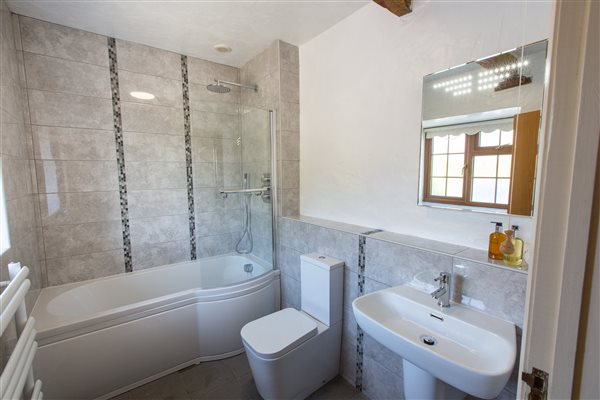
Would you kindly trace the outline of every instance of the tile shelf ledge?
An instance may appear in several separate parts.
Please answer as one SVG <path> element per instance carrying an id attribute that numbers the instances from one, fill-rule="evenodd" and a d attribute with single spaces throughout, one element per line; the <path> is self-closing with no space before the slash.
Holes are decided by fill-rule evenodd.
<path id="1" fill-rule="evenodd" d="M 370 238 L 427 251 L 449 256 L 463 260 L 485 264 L 491 267 L 507 270 L 517 273 L 528 274 L 528 265 L 524 260 L 522 268 L 518 268 L 508 265 L 501 261 L 492 260 L 487 257 L 487 251 L 423 238 L 414 236 L 385 231 L 382 231 L 368 235 Z M 279 218 L 292 220 L 353 234 L 362 234 L 374 230 L 374 228 L 367 227 L 313 217 L 300 215 L 296 216 L 287 216 Z"/>

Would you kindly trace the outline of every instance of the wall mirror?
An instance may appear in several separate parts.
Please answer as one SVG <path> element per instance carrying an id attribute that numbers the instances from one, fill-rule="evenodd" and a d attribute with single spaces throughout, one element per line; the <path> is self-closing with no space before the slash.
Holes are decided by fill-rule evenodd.
<path id="1" fill-rule="evenodd" d="M 539 131 L 544 91 L 547 47 L 547 41 L 541 41 L 425 76 L 423 80 L 423 96 L 420 169 L 419 200 L 420 205 L 488 212 L 531 216 L 533 211 Z"/>

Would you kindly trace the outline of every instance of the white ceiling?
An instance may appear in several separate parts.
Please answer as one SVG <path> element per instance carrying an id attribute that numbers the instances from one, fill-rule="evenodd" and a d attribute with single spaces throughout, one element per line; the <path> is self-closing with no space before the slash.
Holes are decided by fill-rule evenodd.
<path id="1" fill-rule="evenodd" d="M 279 0 L 261 1 L 239 0 L 234 1 L 220 0 L 144 0 L 81 0 L 77 1 L 53 0 L 7 0 L 10 9 L 15 13 L 100 34 L 136 42 L 180 53 L 238 67 L 269 46 L 276 38 L 298 46 L 310 40 L 365 5 L 370 0 L 297 0 L 293 1 Z M 232 47 L 234 51 L 225 54 L 216 52 L 212 46 L 223 42 Z"/>

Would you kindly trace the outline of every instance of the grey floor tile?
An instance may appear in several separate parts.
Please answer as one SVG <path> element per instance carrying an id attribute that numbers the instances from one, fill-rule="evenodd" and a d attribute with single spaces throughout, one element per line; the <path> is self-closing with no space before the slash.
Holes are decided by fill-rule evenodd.
<path id="1" fill-rule="evenodd" d="M 184 386 L 191 398 L 206 398 L 206 394 L 224 385 L 236 386 L 237 382 L 236 378 L 231 368 L 222 360 L 217 361 L 205 362 L 178 372 L 183 382 Z"/>
<path id="2" fill-rule="evenodd" d="M 369 399 L 357 390 L 349 383 L 341 377 L 338 376 L 308 397 L 307 400 L 359 400 L 361 399 L 366 400 Z"/>
<path id="3" fill-rule="evenodd" d="M 221 360 L 201 363 L 171 374 L 112 398 L 112 400 L 217 400 L 262 400 L 256 388 L 245 353 L 240 355 Z M 338 376 L 307 398 L 311 400 L 364 400 L 368 399 L 341 377 Z"/>
<path id="4" fill-rule="evenodd" d="M 178 373 L 174 373 L 129 391 L 118 397 L 119 399 L 140 400 L 154 399 L 161 400 L 190 399 L 189 395 L 184 386 L 181 378 Z"/>

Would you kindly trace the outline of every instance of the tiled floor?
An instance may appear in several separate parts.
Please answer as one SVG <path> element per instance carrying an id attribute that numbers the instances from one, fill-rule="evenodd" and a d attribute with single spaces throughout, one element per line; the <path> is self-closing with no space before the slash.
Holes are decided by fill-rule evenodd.
<path id="1" fill-rule="evenodd" d="M 245 354 L 222 360 L 202 363 L 171 374 L 113 398 L 112 400 L 133 400 L 138 399 L 143 400 L 154 399 L 158 400 L 193 399 L 222 400 L 238 400 L 261 399 L 256 389 Z M 330 399 L 341 400 L 368 400 L 364 396 L 342 378 L 337 377 L 309 397 L 310 400 L 326 400 Z"/>

